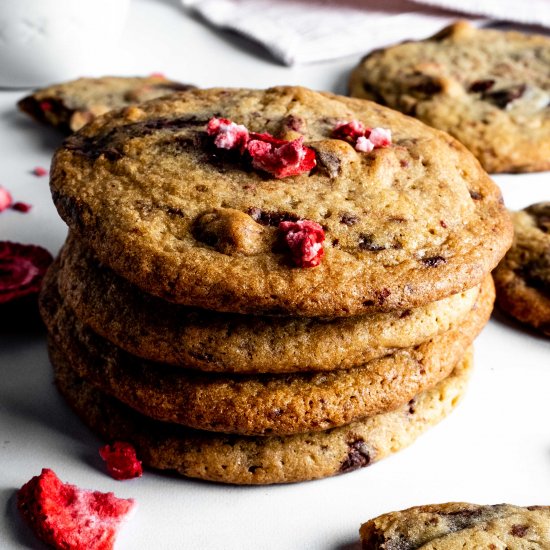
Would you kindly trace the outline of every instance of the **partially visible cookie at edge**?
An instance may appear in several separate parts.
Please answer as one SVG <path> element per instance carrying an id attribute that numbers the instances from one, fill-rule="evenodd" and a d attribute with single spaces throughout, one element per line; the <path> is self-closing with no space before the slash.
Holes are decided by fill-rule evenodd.
<path id="1" fill-rule="evenodd" d="M 129 115 L 125 110 L 107 113 L 67 139 L 54 156 L 50 182 L 53 200 L 61 216 L 103 263 L 145 291 L 180 304 L 236 313 L 337 317 L 415 307 L 474 287 L 498 262 L 511 242 L 511 225 L 499 190 L 468 151 L 450 136 L 403 115 L 370 102 L 294 87 L 278 87 L 265 90 L 235 89 L 192 90 L 142 104 Z M 307 172 L 278 179 L 246 161 L 245 156 L 216 146 L 206 128 L 214 117 L 224 117 L 258 135 L 292 140 L 315 152 L 317 166 Z M 323 257 L 315 267 L 295 266 L 282 226 L 308 222 L 324 230 Z M 392 130 L 392 144 L 363 153 L 333 133 L 342 120 L 357 120 L 363 124 Z"/>
<path id="2" fill-rule="evenodd" d="M 125 107 L 195 87 L 170 80 L 160 74 L 146 77 L 121 77 L 109 76 L 97 78 L 80 78 L 75 80 L 52 85 L 35 91 L 18 102 L 18 108 L 40 122 L 53 126 L 67 132 L 74 132 L 98 116 L 113 109 Z"/>
<path id="3" fill-rule="evenodd" d="M 350 80 L 350 92 L 352 96 L 370 99 L 416 117 L 429 125 L 450 133 L 470 149 L 488 172 L 527 172 L 548 170 L 550 166 L 550 37 L 489 29 L 478 29 L 463 20 L 444 29 L 434 36 L 421 41 L 409 41 L 372 52 L 366 56 L 352 73 Z"/>
<path id="4" fill-rule="evenodd" d="M 512 213 L 515 234 L 513 245 L 493 273 L 497 294 L 497 302 L 499 307 L 523 323 L 527 323 L 550 337 L 550 201 L 534 204 L 522 210 Z"/>
<path id="5" fill-rule="evenodd" d="M 470 550 L 506 548 L 508 550 L 530 550 L 550 548 L 550 506 L 530 506 L 524 507 L 507 504 L 481 505 L 457 502 L 414 507 L 406 510 L 388 513 L 373 519 L 362 525 L 360 529 L 363 550 L 389 550 L 396 549 L 416 550 L 421 548 L 427 550 Z"/>

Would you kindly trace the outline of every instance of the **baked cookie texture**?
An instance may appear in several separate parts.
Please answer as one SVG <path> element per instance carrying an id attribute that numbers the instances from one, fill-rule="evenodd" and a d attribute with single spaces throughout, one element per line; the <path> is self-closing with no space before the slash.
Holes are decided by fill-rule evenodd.
<path id="1" fill-rule="evenodd" d="M 515 234 L 512 247 L 494 271 L 498 305 L 505 311 L 520 321 L 529 324 L 550 337 L 550 202 L 536 203 L 512 214 Z"/>
<path id="2" fill-rule="evenodd" d="M 56 385 L 69 404 L 86 424 L 98 435 L 108 440 L 124 439 L 136 446 L 140 458 L 146 466 L 158 469 L 175 471 L 184 476 L 225 483 L 254 485 L 305 481 L 353 471 L 369 465 L 409 445 L 428 428 L 441 420 L 452 411 L 464 393 L 472 363 L 471 352 L 467 353 L 448 377 L 395 411 L 370 417 L 333 430 L 281 437 L 275 436 L 261 438 L 203 432 L 168 423 L 159 422 L 143 416 L 100 391 L 86 380 L 76 374 L 71 363 L 57 347 L 50 347 L 50 356 L 55 369 Z"/>
<path id="3" fill-rule="evenodd" d="M 267 90 L 226 89 L 192 90 L 101 116 L 67 140 L 54 156 L 50 181 L 53 198 L 61 217 L 104 264 L 145 291 L 169 301 L 219 311 L 242 313 L 336 317 L 410 308 L 444 298 L 478 285 L 509 247 L 512 236 L 511 225 L 499 191 L 470 153 L 456 140 L 413 119 L 370 102 L 294 87 L 278 87 Z M 223 116 L 258 133 L 267 132 L 281 138 L 303 136 L 305 144 L 316 151 L 317 166 L 310 172 L 277 180 L 212 146 L 205 128 L 213 116 Z M 322 264 L 308 269 L 293 267 L 279 245 L 279 221 L 305 219 L 319 223 L 326 233 Z M 390 128 L 394 145 L 362 154 L 344 140 L 330 138 L 338 121 L 355 119 L 370 127 Z"/>
<path id="4" fill-rule="evenodd" d="M 344 425 L 364 417 L 392 410 L 406 403 L 419 393 L 432 387 L 449 374 L 486 323 L 492 310 L 494 291 L 492 281 L 488 278 L 483 292 L 467 319 L 452 329 L 414 348 L 407 348 L 354 369 L 317 373 L 234 376 L 190 371 L 137 359 L 85 328 L 68 308 L 64 306 L 52 285 L 42 293 L 40 306 L 51 344 L 62 351 L 77 373 L 104 391 L 149 417 L 208 431 L 254 435 L 283 435 L 322 430 Z"/>
<path id="5" fill-rule="evenodd" d="M 427 550 L 471 550 L 486 549 L 527 550 L 542 550 L 550 548 L 550 506 L 535 506 L 521 507 L 508 504 L 488 505 L 480 505 L 465 503 L 447 503 L 414 507 L 406 510 L 384 514 L 362 525 L 360 531 L 363 550 L 415 550 L 421 548 Z"/>
<path id="6" fill-rule="evenodd" d="M 352 96 L 370 99 L 416 117 L 429 125 L 450 133 L 470 149 L 488 172 L 527 172 L 549 170 L 550 164 L 550 41 L 548 37 L 488 29 L 478 29 L 466 22 L 460 21 L 444 29 L 434 36 L 422 41 L 409 41 L 372 52 L 366 56 L 351 74 L 349 87 Z"/>
<path id="7" fill-rule="evenodd" d="M 145 293 L 96 261 L 90 250 L 81 244 L 76 237 L 70 235 L 61 253 L 57 270 L 57 285 L 63 300 L 82 323 L 104 338 L 133 355 L 162 363 L 214 372 L 237 373 L 322 371 L 356 367 L 406 348 L 420 345 L 464 320 L 479 297 L 480 286 L 442 300 L 411 309 L 353 317 L 322 319 L 287 317 L 250 316 L 218 313 L 174 304 Z"/>
<path id="8" fill-rule="evenodd" d="M 72 132 L 76 131 L 95 118 L 111 110 L 136 104 L 149 100 L 192 88 L 193 86 L 172 81 L 161 75 L 152 75 L 147 77 L 119 77 L 109 76 L 98 78 L 82 78 L 46 87 L 35 91 L 30 95 L 23 98 L 18 102 L 19 109 L 39 121 L 67 132 Z"/>

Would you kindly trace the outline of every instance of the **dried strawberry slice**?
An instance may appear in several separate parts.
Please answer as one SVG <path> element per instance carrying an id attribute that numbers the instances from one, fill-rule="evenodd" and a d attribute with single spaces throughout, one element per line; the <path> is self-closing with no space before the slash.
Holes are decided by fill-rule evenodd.
<path id="1" fill-rule="evenodd" d="M 131 444 L 126 442 L 117 441 L 110 445 L 105 445 L 98 450 L 101 457 L 106 463 L 107 470 L 112 477 L 117 480 L 125 480 L 137 477 L 141 477 L 143 473 L 142 464 L 137 458 L 135 449 Z"/>
<path id="2" fill-rule="evenodd" d="M 65 550 L 112 550 L 115 539 L 122 522 L 135 505 L 134 499 L 119 499 L 112 493 L 102 493 L 98 491 L 83 490 L 73 485 L 63 483 L 51 469 L 43 469 L 40 475 L 34 477 L 19 490 L 17 498 L 18 509 L 37 537 L 54 548 Z"/>
<path id="3" fill-rule="evenodd" d="M 53 260 L 51 254 L 42 247 L 31 245 L 26 245 L 5 241 L 0 241 L 0 304 L 38 292 L 45 272 Z"/>
<path id="4" fill-rule="evenodd" d="M 319 265 L 324 255 L 324 251 L 322 243 L 325 238 L 325 234 L 321 225 L 311 220 L 300 220 L 296 222 L 290 221 L 284 221 L 280 223 L 278 228 L 284 235 L 285 240 L 291 252 L 292 258 L 296 266 L 301 267 L 314 267 Z"/>
<path id="5" fill-rule="evenodd" d="M 286 177 L 296 175 L 309 171 L 315 167 L 316 163 L 315 151 L 303 145 L 303 136 L 291 141 L 283 140 L 274 137 L 269 134 L 262 134 L 250 133 L 250 140 L 247 145 L 247 150 L 252 158 L 252 167 L 269 173 L 278 179 Z"/>

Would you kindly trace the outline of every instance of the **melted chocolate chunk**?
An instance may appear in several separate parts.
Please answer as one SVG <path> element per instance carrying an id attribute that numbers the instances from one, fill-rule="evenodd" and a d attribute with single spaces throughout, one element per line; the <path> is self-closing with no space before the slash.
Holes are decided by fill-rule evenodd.
<path id="1" fill-rule="evenodd" d="M 534 204 L 526 208 L 526 212 L 530 214 L 535 218 L 537 226 L 545 233 L 550 233 L 550 202 L 544 202 L 540 203 Z"/>
<path id="2" fill-rule="evenodd" d="M 476 93 L 485 92 L 491 89 L 495 85 L 495 80 L 491 79 L 485 80 L 479 80 L 472 82 L 468 90 L 471 93 Z"/>
<path id="3" fill-rule="evenodd" d="M 491 92 L 482 93 L 482 99 L 491 103 L 501 109 L 505 109 L 509 103 L 523 96 L 527 87 L 524 83 L 520 85 L 515 86 L 505 89 L 498 90 Z"/>
<path id="4" fill-rule="evenodd" d="M 348 212 L 345 212 L 341 214 L 340 219 L 340 223 L 344 224 L 348 226 L 352 226 L 356 224 L 359 220 L 359 217 L 353 214 Z"/>
<path id="5" fill-rule="evenodd" d="M 306 124 L 305 120 L 300 117 L 293 115 L 288 115 L 283 121 L 284 127 L 290 130 L 298 132 L 304 132 Z"/>
<path id="6" fill-rule="evenodd" d="M 207 124 L 208 120 L 193 116 L 168 119 L 155 119 L 119 126 L 112 129 L 105 134 L 91 137 L 78 133 L 68 137 L 63 144 L 65 148 L 94 160 L 104 155 L 108 160 L 115 161 L 122 158 L 125 144 L 133 139 L 149 135 L 162 130 L 174 132 L 190 127 L 197 127 L 202 128 Z"/>
<path id="7" fill-rule="evenodd" d="M 340 174 L 341 170 L 341 162 L 339 158 L 333 153 L 313 148 L 315 150 L 318 163 L 317 164 L 318 169 L 323 172 L 331 178 L 335 178 Z"/>
<path id="8" fill-rule="evenodd" d="M 511 529 L 510 532 L 511 535 L 516 537 L 523 538 L 529 529 L 529 526 L 525 525 L 514 524 Z"/>
<path id="9" fill-rule="evenodd" d="M 265 226 L 278 227 L 281 222 L 286 221 L 299 221 L 300 217 L 293 213 L 281 211 L 266 211 L 256 207 L 252 207 L 247 210 L 247 213 L 251 216 L 253 220 L 260 224 Z"/>
<path id="10" fill-rule="evenodd" d="M 428 77 L 423 81 L 410 87 L 412 92 L 423 95 L 427 96 L 431 96 L 441 92 L 442 88 L 441 83 L 438 82 Z"/>
<path id="11" fill-rule="evenodd" d="M 475 200 L 480 200 L 483 198 L 481 194 L 478 192 L 473 190 L 469 190 L 469 193 L 472 199 Z"/>
<path id="12" fill-rule="evenodd" d="M 345 473 L 370 465 L 371 459 L 372 461 L 369 449 L 363 439 L 359 439 L 349 443 L 348 442 L 349 449 L 347 458 L 343 461 L 340 467 L 340 472 Z"/>
<path id="13" fill-rule="evenodd" d="M 550 249 L 548 253 L 543 255 L 539 258 L 526 264 L 521 271 L 521 275 L 527 285 L 540 291 L 550 296 Z"/>
<path id="14" fill-rule="evenodd" d="M 359 244 L 358 242 L 359 249 L 366 251 L 380 251 L 385 249 L 385 246 L 377 245 L 374 241 L 374 236 L 371 234 L 360 234 L 359 237 Z"/>
<path id="15" fill-rule="evenodd" d="M 436 267 L 438 266 L 446 263 L 446 259 L 441 256 L 436 256 L 432 257 L 424 258 L 421 261 L 425 266 L 430 267 Z"/>

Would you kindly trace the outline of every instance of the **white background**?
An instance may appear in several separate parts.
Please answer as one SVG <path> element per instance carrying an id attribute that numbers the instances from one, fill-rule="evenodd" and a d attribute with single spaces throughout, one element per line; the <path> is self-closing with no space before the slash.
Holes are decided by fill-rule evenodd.
<path id="1" fill-rule="evenodd" d="M 358 550 L 358 525 L 379 513 L 425 503 L 460 500 L 482 503 L 550 504 L 550 341 L 496 314 L 476 342 L 476 368 L 466 397 L 450 417 L 420 438 L 413 446 L 364 470 L 321 481 L 274 487 L 233 487 L 171 477 L 147 471 L 141 479 L 118 483 L 105 474 L 97 454 L 99 443 L 70 412 L 53 388 L 43 333 L 0 333 L 0 549 L 42 548 L 19 519 L 14 506 L 14 491 L 44 467 L 53 468 L 64 481 L 137 499 L 139 509 L 120 534 L 117 549 L 301 549 Z M 119 74 L 144 74 L 160 71 L 173 78 L 203 86 L 235 86 L 264 87 L 277 84 L 301 84 L 318 89 L 345 93 L 347 74 L 358 58 L 291 68 L 282 67 L 244 41 L 212 30 L 184 14 L 176 0 L 134 0 L 120 52 L 114 53 L 110 71 Z M 55 132 L 37 126 L 15 110 L 14 104 L 25 92 L 0 91 L 0 184 L 11 191 L 15 199 L 34 204 L 28 215 L 10 211 L 0 214 L 0 239 L 39 244 L 56 253 L 67 233 L 52 204 L 46 178 L 37 178 L 29 172 L 36 166 L 48 166 L 52 152 L 61 139 Z M 508 206 L 515 209 L 550 197 L 550 173 L 496 176 Z"/>

